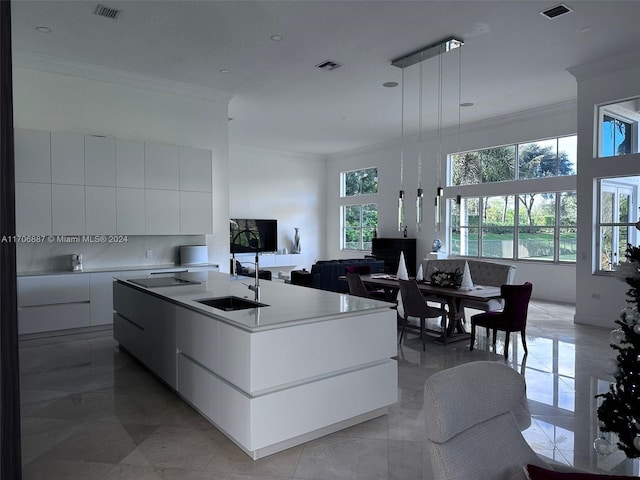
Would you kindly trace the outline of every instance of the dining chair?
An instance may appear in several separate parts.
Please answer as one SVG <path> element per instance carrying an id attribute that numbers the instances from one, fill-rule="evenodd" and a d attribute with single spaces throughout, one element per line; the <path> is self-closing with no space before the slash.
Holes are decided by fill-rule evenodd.
<path id="1" fill-rule="evenodd" d="M 350 273 L 348 271 L 346 275 L 349 288 L 349 294 L 352 295 L 367 298 L 371 298 L 381 300 L 385 300 L 385 294 L 383 291 L 373 290 L 368 290 L 361 278 L 360 274 L 356 273 Z"/>
<path id="2" fill-rule="evenodd" d="M 529 472 L 537 467 L 550 475 L 542 478 L 600 478 L 596 477 L 550 476 L 563 473 L 578 473 L 578 470 L 538 455 L 529 445 L 521 433 L 531 421 L 526 395 L 525 378 L 502 362 L 482 361 L 473 361 L 435 373 L 426 380 L 424 390 L 424 408 L 428 448 L 431 456 L 434 480 L 492 480 L 497 479 L 524 480 L 528 478 L 523 469 L 526 465 Z"/>
<path id="3" fill-rule="evenodd" d="M 521 285 L 501 285 L 501 295 L 504 300 L 504 307 L 502 311 L 491 311 L 482 313 L 472 316 L 471 321 L 471 334 L 470 351 L 473 350 L 475 339 L 476 327 L 481 326 L 487 328 L 487 336 L 490 329 L 493 333 L 492 343 L 495 353 L 497 330 L 505 331 L 504 358 L 508 358 L 508 350 L 511 332 L 520 332 L 524 350 L 526 356 L 528 353 L 525 332 L 527 320 L 528 306 L 532 292 L 532 283 L 527 282 Z"/>
<path id="4" fill-rule="evenodd" d="M 412 329 L 418 329 L 408 324 L 408 317 L 420 318 L 420 324 L 419 329 L 424 351 L 426 348 L 426 318 L 436 318 L 441 317 L 441 328 L 447 328 L 447 317 L 448 313 L 446 309 L 428 306 L 421 292 L 415 279 L 406 280 L 398 279 L 404 314 L 402 320 L 401 332 L 399 339 L 400 344 L 407 328 Z"/>

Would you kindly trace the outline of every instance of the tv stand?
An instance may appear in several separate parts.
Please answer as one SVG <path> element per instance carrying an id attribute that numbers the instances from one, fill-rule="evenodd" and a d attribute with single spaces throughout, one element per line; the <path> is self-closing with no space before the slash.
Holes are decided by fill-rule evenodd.
<path id="1" fill-rule="evenodd" d="M 385 272 L 391 274 L 397 273 L 399 264 L 400 254 L 403 251 L 409 276 L 415 277 L 416 273 L 416 238 L 372 238 L 372 249 L 371 256 L 384 261 Z"/>

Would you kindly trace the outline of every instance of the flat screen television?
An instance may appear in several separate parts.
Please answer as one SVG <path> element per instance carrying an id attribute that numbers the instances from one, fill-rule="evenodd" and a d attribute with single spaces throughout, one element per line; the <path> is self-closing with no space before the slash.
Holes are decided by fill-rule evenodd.
<path id="1" fill-rule="evenodd" d="M 273 219 L 231 219 L 230 226 L 230 253 L 251 253 L 256 252 L 256 240 L 257 242 L 257 252 L 275 252 L 278 250 L 277 237 L 277 220 Z"/>

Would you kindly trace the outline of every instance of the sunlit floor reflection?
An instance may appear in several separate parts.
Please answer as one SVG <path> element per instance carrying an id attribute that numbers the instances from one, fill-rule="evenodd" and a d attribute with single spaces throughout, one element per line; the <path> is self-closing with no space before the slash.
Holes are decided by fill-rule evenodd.
<path id="1" fill-rule="evenodd" d="M 425 351 L 414 333 L 398 347 L 398 402 L 390 408 L 387 415 L 254 462 L 128 355 L 118 349 L 110 331 L 21 341 L 22 444 L 24 479 L 85 479 L 100 480 L 153 478 L 208 479 L 236 478 L 259 479 L 360 478 L 429 480 L 433 478 L 426 440 L 423 387 L 426 379 L 436 372 L 456 365 L 481 360 L 505 362 L 525 376 L 531 416 L 523 423 L 523 435 L 536 452 L 554 460 L 594 472 L 639 475 L 639 462 L 628 460 L 618 449 L 606 457 L 596 455 L 591 445 L 598 435 L 595 394 L 606 391 L 612 378 L 603 372 L 602 361 L 616 357 L 610 346 L 609 329 L 573 325 L 574 306 L 531 301 L 526 339 L 529 352 L 525 359 L 519 333 L 512 336 L 507 361 L 503 356 L 504 336 L 499 334 L 495 352 L 483 330 L 479 328 L 475 349 L 470 353 L 468 340 L 441 346 L 429 340 Z M 467 319 L 475 312 L 467 311 Z"/>

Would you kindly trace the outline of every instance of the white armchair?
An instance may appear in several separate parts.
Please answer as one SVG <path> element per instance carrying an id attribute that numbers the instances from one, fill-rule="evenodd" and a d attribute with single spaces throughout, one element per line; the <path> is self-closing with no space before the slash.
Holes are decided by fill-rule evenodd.
<path id="1" fill-rule="evenodd" d="M 526 390 L 524 377 L 505 364 L 486 361 L 479 361 L 461 365 L 436 373 L 425 382 L 424 401 L 429 445 L 435 480 L 527 480 L 523 467 L 532 464 L 545 468 L 553 468 L 533 451 L 522 436 L 514 412 L 529 411 L 522 406 L 526 403 Z"/>

